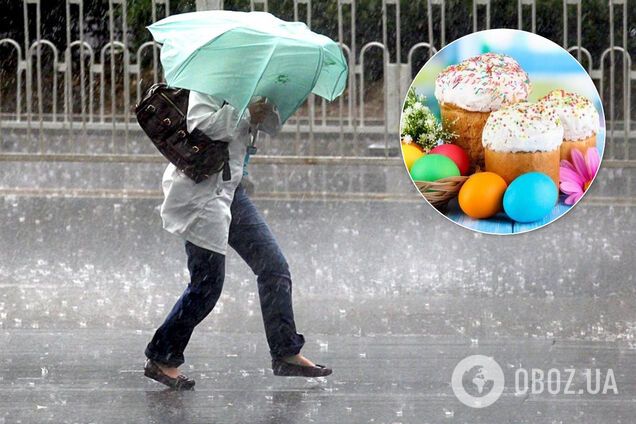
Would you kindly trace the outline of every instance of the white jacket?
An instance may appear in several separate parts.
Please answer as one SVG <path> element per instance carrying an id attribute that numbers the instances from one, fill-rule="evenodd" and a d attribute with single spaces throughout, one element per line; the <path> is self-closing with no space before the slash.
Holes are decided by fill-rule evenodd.
<path id="1" fill-rule="evenodd" d="M 236 188 L 242 179 L 245 154 L 251 138 L 249 109 L 236 127 L 238 115 L 236 110 L 228 104 L 223 105 L 223 101 L 212 96 L 190 91 L 187 119 L 187 127 L 188 131 L 198 128 L 214 140 L 228 141 L 231 176 L 230 181 L 224 181 L 220 172 L 197 184 L 170 163 L 163 174 L 162 185 L 164 200 L 160 211 L 164 229 L 185 239 L 200 247 L 226 255 L 231 214 L 230 208 Z M 273 107 L 263 123 L 259 125 L 259 129 L 274 136 L 280 129 L 279 115 Z"/>

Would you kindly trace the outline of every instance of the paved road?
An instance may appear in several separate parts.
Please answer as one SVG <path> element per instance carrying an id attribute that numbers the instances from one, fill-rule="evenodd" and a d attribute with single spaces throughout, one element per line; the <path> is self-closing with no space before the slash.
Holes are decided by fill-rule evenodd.
<path id="1" fill-rule="evenodd" d="M 5 423 L 266 423 L 451 423 L 632 423 L 636 408 L 635 364 L 636 351 L 620 348 L 616 344 L 585 342 L 557 342 L 521 339 L 500 340 L 476 345 L 467 344 L 462 338 L 448 337 L 378 335 L 366 337 L 323 335 L 308 344 L 305 352 L 335 368 L 334 374 L 326 379 L 281 378 L 273 376 L 266 360 L 267 350 L 262 335 L 197 332 L 187 352 L 191 365 L 185 370 L 197 380 L 196 391 L 184 393 L 168 391 L 142 376 L 140 351 L 151 333 L 116 330 L 49 331 L 27 330 L 9 330 L 0 333 L 0 341 L 6 353 L 0 359 L 0 422 Z M 584 367 L 614 368 L 619 393 L 603 395 L 577 394 L 552 395 L 548 393 L 521 395 L 515 393 L 514 372 L 520 367 L 564 370 L 573 367 L 577 369 L 572 388 L 585 388 Z M 468 408 L 454 397 L 449 379 L 455 364 L 463 357 L 477 353 L 493 356 L 503 368 L 506 381 L 503 396 L 493 405 L 483 409 Z"/>
<path id="2" fill-rule="evenodd" d="M 633 422 L 636 405 L 634 358 L 636 323 L 634 272 L 636 220 L 633 207 L 583 203 L 552 226 L 516 237 L 483 236 L 455 226 L 421 202 L 257 200 L 287 254 L 294 278 L 295 308 L 299 329 L 307 337 L 306 354 L 336 368 L 336 373 L 325 381 L 275 379 L 269 370 L 254 278 L 234 253 L 229 256 L 225 290 L 218 307 L 196 332 L 188 353 L 188 371 L 199 380 L 196 393 L 167 393 L 140 375 L 142 349 L 186 283 L 183 243 L 161 229 L 156 199 L 48 198 L 9 195 L 0 199 L 0 391 L 0 423 L 75 422 L 262 422 L 275 423 L 334 422 L 439 423 Z M 614 368 L 619 395 L 515 396 L 512 378 L 518 367 L 577 368 L 579 379 L 584 367 Z M 450 374 L 460 358 L 477 353 L 491 355 L 503 366 L 506 382 L 503 398 L 485 410 L 472 410 L 457 402 L 450 388 Z"/>

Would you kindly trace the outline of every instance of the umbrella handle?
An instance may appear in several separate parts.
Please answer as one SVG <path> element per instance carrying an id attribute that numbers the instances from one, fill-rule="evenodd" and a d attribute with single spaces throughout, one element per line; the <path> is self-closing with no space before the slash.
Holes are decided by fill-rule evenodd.
<path id="1" fill-rule="evenodd" d="M 258 138 L 260 123 L 257 123 L 253 128 L 251 140 L 250 144 L 248 146 L 247 151 L 249 155 L 255 154 L 257 150 L 256 145 Z M 269 101 L 266 97 L 262 97 L 263 101 L 266 105 Z"/>
<path id="2" fill-rule="evenodd" d="M 257 150 L 256 146 L 255 146 L 258 139 L 259 130 L 258 128 L 261 124 L 257 124 L 252 130 L 251 139 L 250 143 L 247 148 L 247 153 L 251 155 L 255 154 Z"/>

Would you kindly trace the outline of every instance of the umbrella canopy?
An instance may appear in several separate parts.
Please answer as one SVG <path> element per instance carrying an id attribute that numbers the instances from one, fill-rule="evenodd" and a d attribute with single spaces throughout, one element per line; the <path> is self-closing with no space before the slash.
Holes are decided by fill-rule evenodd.
<path id="1" fill-rule="evenodd" d="M 239 110 L 241 116 L 254 96 L 263 96 L 277 106 L 282 123 L 296 111 L 311 92 L 331 101 L 341 95 L 346 85 L 348 68 L 340 46 L 328 37 L 311 32 L 304 23 L 283 21 L 266 12 L 205 11 L 173 15 L 159 21 L 148 27 L 155 40 L 162 44 L 161 61 L 168 85 L 192 90 L 220 97 Z"/>

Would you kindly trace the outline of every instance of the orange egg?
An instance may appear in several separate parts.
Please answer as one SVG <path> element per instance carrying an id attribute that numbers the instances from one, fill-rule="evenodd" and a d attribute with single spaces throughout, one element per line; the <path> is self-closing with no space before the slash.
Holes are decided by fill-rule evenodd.
<path id="1" fill-rule="evenodd" d="M 503 197 L 507 187 L 505 180 L 500 176 L 492 172 L 480 172 L 474 174 L 468 178 L 461 188 L 458 196 L 459 206 L 465 214 L 473 218 L 478 219 L 489 218 L 502 210 L 502 205 Z"/>
<path id="2" fill-rule="evenodd" d="M 409 171 L 413 165 L 415 161 L 424 155 L 422 148 L 418 145 L 414 143 L 401 143 L 402 154 L 406 165 Z"/>

